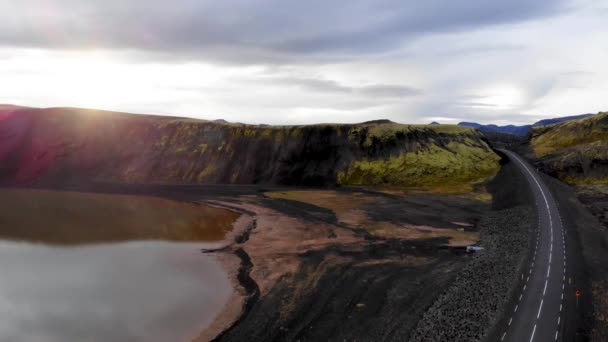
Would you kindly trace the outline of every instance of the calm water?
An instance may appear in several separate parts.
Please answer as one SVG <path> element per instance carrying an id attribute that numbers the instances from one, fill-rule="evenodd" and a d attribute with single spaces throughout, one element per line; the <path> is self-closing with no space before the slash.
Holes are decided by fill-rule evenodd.
<path id="1" fill-rule="evenodd" d="M 233 291 L 229 277 L 214 257 L 201 253 L 200 248 L 216 248 L 239 215 L 225 210 L 149 197 L 76 193 L 33 190 L 0 189 L 0 331 L 0 342 L 38 342 L 125 341 L 166 342 L 189 341 L 199 335 L 221 310 Z"/>
<path id="2" fill-rule="evenodd" d="M 19 242 L 0 241 L 0 269 L 2 273 L 0 284 L 0 341 L 62 342 L 72 341 L 188 341 L 197 336 L 212 320 L 228 299 L 232 292 L 230 281 L 216 260 L 200 252 L 200 248 L 213 247 L 213 244 L 161 242 L 126 242 L 113 244 L 69 247 L 61 247 Z"/>

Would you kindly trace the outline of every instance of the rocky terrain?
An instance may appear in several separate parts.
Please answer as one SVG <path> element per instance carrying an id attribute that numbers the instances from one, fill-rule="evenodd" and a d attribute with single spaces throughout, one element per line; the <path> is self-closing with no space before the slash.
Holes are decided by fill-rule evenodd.
<path id="1" fill-rule="evenodd" d="M 512 297 L 518 275 L 526 255 L 528 244 L 528 234 L 532 227 L 530 223 L 534 216 L 529 208 L 518 207 L 495 212 L 485 217 L 480 223 L 481 244 L 486 250 L 472 257 L 471 261 L 460 271 L 452 286 L 435 301 L 418 324 L 410 341 L 477 341 L 488 340 L 491 330 L 502 317 L 503 309 Z"/>
<path id="2" fill-rule="evenodd" d="M 540 169 L 546 173 L 570 184 L 588 184 L 608 182 L 608 113 L 599 113 L 597 115 L 573 121 L 537 128 L 532 131 L 529 145 Z"/>
<path id="3" fill-rule="evenodd" d="M 479 238 L 477 222 L 490 205 L 486 202 L 456 195 L 413 193 L 399 196 L 380 192 L 348 190 L 333 191 L 319 190 L 291 191 L 286 188 L 252 196 L 243 196 L 216 203 L 247 211 L 255 224 L 250 231 L 232 245 L 219 251 L 207 251 L 215 254 L 246 253 L 249 277 L 254 281 L 241 285 L 247 298 L 242 312 L 234 323 L 215 338 L 219 341 L 240 341 L 244 339 L 263 341 L 341 341 L 345 340 L 372 341 L 407 340 L 419 319 L 440 293 L 449 287 L 460 269 L 471 260 L 461 250 L 445 248 L 453 242 L 459 246 L 476 243 Z"/>
<path id="4" fill-rule="evenodd" d="M 360 124 L 327 124 L 304 126 L 258 126 L 186 119 L 67 108 L 43 109 L 4 107 L 0 109 L 0 181 L 15 184 L 62 184 L 87 181 L 140 183 L 340 185 L 382 185 L 427 187 L 478 183 L 498 172 L 498 158 L 477 130 L 451 125 L 400 125 L 385 120 Z"/>
<path id="5" fill-rule="evenodd" d="M 530 194 L 526 191 L 517 191 L 527 185 L 523 176 L 512 163 L 508 162 L 489 186 L 493 194 L 493 210 L 485 215 L 479 223 L 480 246 L 485 247 L 483 251 L 472 256 L 470 261 L 459 272 L 453 283 L 433 304 L 418 323 L 412 335 L 411 341 L 491 341 L 499 339 L 500 331 L 495 330 L 505 318 L 503 310 L 514 297 L 513 292 L 519 283 L 519 274 L 529 253 L 530 236 L 534 227 L 534 216 Z"/>

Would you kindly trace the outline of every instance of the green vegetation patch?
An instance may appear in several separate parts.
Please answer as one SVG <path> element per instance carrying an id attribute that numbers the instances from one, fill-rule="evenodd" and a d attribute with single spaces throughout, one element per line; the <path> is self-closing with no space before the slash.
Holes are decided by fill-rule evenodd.
<path id="1" fill-rule="evenodd" d="M 470 146 L 460 143 L 450 142 L 447 149 L 432 144 L 427 151 L 407 152 L 394 157 L 376 160 L 363 160 L 351 162 L 346 171 L 338 173 L 338 183 L 344 185 L 390 185 L 410 187 L 431 187 L 478 183 L 496 175 L 499 169 L 499 157 L 489 149 L 481 147 Z"/>
<path id="2" fill-rule="evenodd" d="M 595 142 L 608 140 L 608 113 L 599 113 L 599 114 L 581 119 L 571 121 L 548 126 L 545 126 L 533 129 L 530 144 L 537 158 L 541 158 L 563 149 Z"/>

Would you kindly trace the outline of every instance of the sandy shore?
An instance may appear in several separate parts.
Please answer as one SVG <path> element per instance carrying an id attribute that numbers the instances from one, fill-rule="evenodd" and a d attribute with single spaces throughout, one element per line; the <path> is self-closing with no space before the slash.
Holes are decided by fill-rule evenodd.
<path id="1" fill-rule="evenodd" d="M 441 215 L 443 227 L 429 225 L 430 221 L 419 212 L 407 217 L 414 220 L 404 220 L 387 215 L 386 220 L 377 224 L 371 212 L 388 205 L 387 211 L 391 211 L 391 204 L 403 196 L 367 195 L 352 193 L 359 200 L 344 210 L 333 210 L 302 201 L 259 195 L 245 195 L 223 200 L 206 200 L 206 204 L 239 212 L 242 216 L 234 223 L 234 228 L 227 236 L 222 248 L 209 252 L 218 258 L 232 279 L 235 291 L 232 297 L 214 321 L 195 341 L 231 340 L 245 337 L 240 331 L 251 322 L 256 321 L 260 309 L 266 315 L 269 308 L 260 308 L 273 301 L 279 320 L 291 321 L 300 314 L 313 290 L 324 288 L 323 282 L 332 268 L 351 269 L 357 272 L 365 272 L 369 269 L 403 269 L 408 274 L 414 274 L 418 271 L 435 269 L 425 281 L 438 280 L 439 284 L 448 282 L 449 276 L 437 278 L 444 268 L 452 270 L 461 263 L 456 256 L 448 252 L 438 256 L 439 245 L 449 244 L 472 244 L 476 242 L 475 217 L 467 210 L 452 210 Z M 340 202 L 347 201 L 351 195 L 347 192 L 338 194 L 321 191 L 305 194 Z M 487 204 L 470 202 L 474 212 L 482 212 Z M 420 201 L 425 206 L 435 199 L 423 197 Z M 277 304 L 276 293 L 287 291 Z M 433 295 L 424 295 L 421 304 L 431 299 Z M 243 285 L 243 276 L 255 286 Z M 244 268 L 244 257 L 250 266 Z M 311 256 L 316 259 L 311 265 Z"/>

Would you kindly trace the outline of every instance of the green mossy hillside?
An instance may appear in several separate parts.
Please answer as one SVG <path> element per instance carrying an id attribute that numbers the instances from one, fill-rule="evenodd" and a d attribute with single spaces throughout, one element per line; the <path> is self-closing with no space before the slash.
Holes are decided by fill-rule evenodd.
<path id="1" fill-rule="evenodd" d="M 599 114 L 581 119 L 545 126 L 534 128 L 531 134 L 530 145 L 538 159 L 564 149 L 595 142 L 608 140 L 608 113 L 597 113 Z"/>
<path id="2" fill-rule="evenodd" d="M 430 187 L 430 188 L 479 183 L 496 175 L 498 168 L 499 157 L 495 154 L 482 146 L 473 146 L 456 142 L 450 142 L 446 147 L 432 146 L 425 150 L 414 152 L 406 152 L 389 158 L 376 160 L 361 160 L 353 161 L 346 171 L 338 174 L 338 183 L 346 185 L 386 185 L 410 187 Z"/>
<path id="3" fill-rule="evenodd" d="M 530 147 L 538 159 L 537 164 L 541 170 L 568 183 L 578 185 L 604 183 L 608 182 L 608 113 L 599 113 L 599 114 L 585 118 L 534 129 L 530 137 Z"/>

